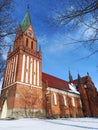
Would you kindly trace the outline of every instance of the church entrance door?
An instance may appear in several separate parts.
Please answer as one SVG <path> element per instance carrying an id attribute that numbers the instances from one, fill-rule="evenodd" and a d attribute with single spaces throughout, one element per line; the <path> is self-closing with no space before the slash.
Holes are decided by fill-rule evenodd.
<path id="1" fill-rule="evenodd" d="M 7 100 L 5 100 L 3 106 L 1 114 L 1 118 L 6 118 L 7 116 Z"/>

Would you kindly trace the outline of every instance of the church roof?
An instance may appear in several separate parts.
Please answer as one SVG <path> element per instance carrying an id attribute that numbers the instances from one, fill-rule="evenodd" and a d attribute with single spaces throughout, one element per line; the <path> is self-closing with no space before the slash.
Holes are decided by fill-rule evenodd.
<path id="1" fill-rule="evenodd" d="M 45 73 L 42 73 L 42 79 L 43 81 L 47 81 L 48 83 L 48 87 L 55 88 L 61 90 L 65 90 L 66 91 L 70 90 L 68 83 L 69 84 L 67 81 L 61 79 Z"/>
<path id="2" fill-rule="evenodd" d="M 22 32 L 25 32 L 28 27 L 31 23 L 29 12 L 26 12 L 25 16 L 21 24 L 20 25 L 22 29 Z"/>

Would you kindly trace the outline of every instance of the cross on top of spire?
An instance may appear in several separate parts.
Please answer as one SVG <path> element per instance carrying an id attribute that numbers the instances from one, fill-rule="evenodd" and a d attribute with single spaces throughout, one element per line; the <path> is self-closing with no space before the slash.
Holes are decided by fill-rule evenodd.
<path id="1" fill-rule="evenodd" d="M 27 11 L 29 11 L 30 7 L 28 3 L 27 6 Z"/>

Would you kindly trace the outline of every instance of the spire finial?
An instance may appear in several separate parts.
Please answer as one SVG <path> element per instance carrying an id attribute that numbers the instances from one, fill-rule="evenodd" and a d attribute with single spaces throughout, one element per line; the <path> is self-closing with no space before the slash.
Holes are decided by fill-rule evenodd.
<path id="1" fill-rule="evenodd" d="M 89 72 L 87 72 L 87 76 L 89 76 Z"/>
<path id="2" fill-rule="evenodd" d="M 30 7 L 29 8 L 29 4 L 27 4 L 27 11 L 29 11 Z"/>

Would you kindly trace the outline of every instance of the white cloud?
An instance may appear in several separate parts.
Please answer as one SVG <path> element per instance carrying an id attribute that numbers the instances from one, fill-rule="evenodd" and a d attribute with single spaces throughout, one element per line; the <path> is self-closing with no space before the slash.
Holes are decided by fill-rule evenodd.
<path id="1" fill-rule="evenodd" d="M 85 36 L 85 37 L 89 38 L 94 37 L 96 33 L 95 30 L 96 29 L 90 28 L 86 30 L 84 34 Z"/>
<path id="2" fill-rule="evenodd" d="M 48 48 L 48 51 L 52 53 L 56 53 L 59 52 L 59 53 L 64 50 L 64 45 L 61 43 L 55 43 L 54 41 L 53 45 L 50 46 L 50 48 Z"/>
<path id="3" fill-rule="evenodd" d="M 71 5 L 68 9 L 70 11 L 76 10 L 75 9 L 75 7 Z"/>
<path id="4" fill-rule="evenodd" d="M 51 39 L 48 40 L 48 38 L 46 42 L 48 43 L 44 46 L 44 51 L 48 52 L 48 54 L 57 54 L 55 55 L 59 54 L 64 53 L 62 52 L 66 53 L 73 50 L 74 47 L 75 49 L 75 45 L 70 45 L 72 44 L 68 45 L 65 45 L 71 41 L 67 38 L 65 32 L 64 34 L 56 33 L 53 35 L 52 35 Z"/>
<path id="5" fill-rule="evenodd" d="M 7 52 L 3 53 L 3 59 L 6 60 L 7 58 L 7 53 L 5 53 Z"/>
<path id="6" fill-rule="evenodd" d="M 81 39 L 90 39 L 94 37 L 98 28 L 98 23 L 95 23 L 97 22 L 93 19 L 95 18 L 88 18 L 90 19 L 86 20 L 82 23 L 80 25 L 78 29 L 78 31 L 76 31 L 77 34 L 78 32 L 81 37 Z"/>

